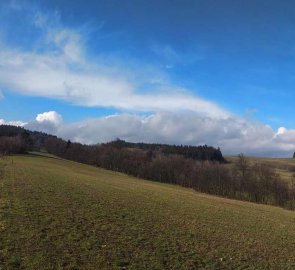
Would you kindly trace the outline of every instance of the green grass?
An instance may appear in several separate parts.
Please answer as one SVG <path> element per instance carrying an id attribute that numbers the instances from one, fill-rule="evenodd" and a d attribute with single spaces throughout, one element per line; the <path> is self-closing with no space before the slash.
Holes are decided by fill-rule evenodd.
<path id="1" fill-rule="evenodd" d="M 0 162 L 0 166 L 4 168 L 4 175 L 0 179 L 0 269 L 158 269 L 295 269 L 295 212 L 285 210 L 280 208 L 220 198 L 199 193 L 180 187 L 137 179 L 126 175 L 68 161 L 33 155 L 8 157 Z"/>
<path id="2" fill-rule="evenodd" d="M 247 157 L 247 158 L 250 162 L 251 163 L 261 163 L 266 164 L 276 169 L 276 171 L 282 179 L 288 182 L 290 182 L 293 174 L 295 173 L 295 158 L 276 158 L 256 157 Z M 233 164 L 237 161 L 238 157 L 236 156 L 227 156 L 226 159 L 232 163 L 230 163 L 225 166 L 233 166 Z"/>

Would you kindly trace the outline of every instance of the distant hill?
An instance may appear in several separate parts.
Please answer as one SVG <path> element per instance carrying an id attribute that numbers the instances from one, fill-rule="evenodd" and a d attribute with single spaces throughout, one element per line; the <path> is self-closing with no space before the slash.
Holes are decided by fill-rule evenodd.
<path id="1" fill-rule="evenodd" d="M 260 162 L 251 162 L 241 154 L 232 165 L 227 165 L 219 148 L 207 146 L 182 146 L 162 144 L 132 143 L 118 139 L 108 143 L 93 145 L 85 145 L 68 141 L 40 132 L 29 131 L 18 127 L 0 126 L 0 156 L 9 154 L 24 153 L 32 151 L 42 151 L 58 157 L 111 170 L 146 179 L 164 183 L 174 184 L 194 189 L 205 193 L 219 195 L 225 197 L 267 204 L 276 205 L 290 209 L 295 209 L 295 186 L 290 184 L 294 178 L 286 182 L 285 175 L 289 178 L 289 174 L 278 173 L 279 168 Z"/>
<path id="2" fill-rule="evenodd" d="M 127 142 L 123 140 L 118 139 L 108 143 L 105 145 L 110 145 L 119 148 L 135 148 L 150 151 L 160 151 L 163 153 L 168 155 L 175 154 L 183 156 L 186 158 L 191 158 L 191 159 L 204 161 L 206 160 L 222 162 L 226 161 L 223 156 L 220 149 L 205 145 L 201 146 L 179 145 L 158 144 L 154 143 L 135 143 Z"/>
<path id="3" fill-rule="evenodd" d="M 161 152 L 167 155 L 175 154 L 179 155 L 196 160 L 205 161 L 205 160 L 212 161 L 225 162 L 225 159 L 224 159 L 220 149 L 205 145 L 201 146 L 175 145 L 162 144 L 146 143 L 137 143 L 127 142 L 123 140 L 118 139 L 103 145 L 119 148 L 134 148 L 154 152 Z M 49 138 L 58 138 L 55 136 L 51 135 L 41 132 L 36 131 L 32 131 L 19 127 L 7 125 L 0 125 L 0 137 L 17 137 L 15 136 L 27 137 L 27 146 L 30 149 L 39 150 L 45 147 L 46 141 Z M 29 145 L 28 143 L 29 138 Z"/>
<path id="4" fill-rule="evenodd" d="M 26 139 L 27 146 L 36 150 L 40 150 L 40 148 L 44 147 L 45 143 L 45 142 L 48 138 L 53 137 L 57 138 L 56 136 L 47 134 L 42 132 L 28 130 L 22 127 L 13 126 L 9 125 L 0 125 L 0 139 L 4 137 L 15 137 L 19 136 Z"/>

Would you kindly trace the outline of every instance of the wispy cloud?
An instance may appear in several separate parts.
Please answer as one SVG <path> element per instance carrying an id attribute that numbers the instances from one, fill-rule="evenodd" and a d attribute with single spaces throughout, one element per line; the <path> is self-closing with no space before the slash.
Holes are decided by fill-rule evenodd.
<path id="1" fill-rule="evenodd" d="M 45 14 L 39 11 L 29 10 L 32 14 L 32 25 L 41 32 L 40 38 L 33 45 L 31 50 L 19 47 L 15 48 L 6 43 L 0 44 L 0 87 L 25 95 L 45 97 L 61 100 L 74 104 L 97 107 L 112 107 L 124 112 L 117 115 L 85 120 L 70 124 L 64 122 L 62 116 L 53 111 L 41 113 L 33 120 L 28 122 L 0 120 L 0 124 L 11 124 L 23 126 L 30 129 L 43 131 L 84 143 L 93 143 L 109 141 L 117 137 L 131 141 L 159 142 L 183 144 L 208 144 L 221 147 L 228 154 L 235 154 L 239 152 L 258 155 L 287 156 L 295 149 L 295 131 L 282 128 L 277 131 L 265 124 L 250 120 L 253 111 L 249 111 L 246 117 L 238 117 L 213 102 L 197 96 L 189 89 L 184 88 L 170 82 L 167 74 L 157 74 L 154 67 L 148 67 L 130 59 L 124 62 L 108 56 L 92 56 L 87 49 L 87 43 L 81 31 L 63 26 L 60 22 L 59 13 Z M 163 56 L 166 68 L 170 68 L 185 61 L 197 61 L 198 55 L 193 58 L 191 54 L 180 54 L 170 46 L 156 47 L 154 53 Z M 144 112 L 148 115 L 143 116 L 137 112 Z"/>
<path id="2" fill-rule="evenodd" d="M 175 49 L 171 46 L 169 45 L 165 45 L 155 44 L 151 46 L 151 50 L 161 59 L 166 63 L 165 67 L 168 68 L 168 69 L 178 65 L 191 65 L 203 59 L 204 59 L 204 50 L 196 51 L 196 49 L 193 51 L 189 50 L 185 51 L 179 51 Z"/>
<path id="3" fill-rule="evenodd" d="M 144 85 L 134 79 L 137 73 L 143 76 L 144 66 L 129 69 L 127 62 L 125 70 L 118 66 L 106 67 L 105 62 L 93 61 L 88 54 L 82 34 L 75 30 L 63 27 L 60 23 L 49 23 L 50 17 L 39 12 L 34 15 L 35 26 L 42 29 L 44 38 L 40 45 L 43 50 L 28 51 L 12 48 L 5 44 L 1 46 L 0 59 L 0 84 L 8 89 L 27 95 L 46 97 L 65 100 L 72 103 L 86 106 L 109 107 L 131 111 L 149 111 L 147 112 L 190 110 L 201 114 L 217 117 L 226 117 L 231 114 L 216 104 L 192 94 L 189 89 L 185 89 L 172 84 L 168 81 L 156 84 L 152 91 L 145 92 L 141 91 Z M 153 78 L 144 78 L 145 84 L 149 81 L 152 86 Z"/>
<path id="4" fill-rule="evenodd" d="M 19 10 L 23 9 L 23 4 L 18 1 L 14 0 L 8 0 L 9 5 L 8 3 L 8 5 L 10 9 L 19 11 Z"/>
<path id="5" fill-rule="evenodd" d="M 27 122 L 19 121 L 5 121 L 4 119 L 0 119 L 0 125 L 7 125 L 20 126 L 22 127 L 28 124 Z"/>

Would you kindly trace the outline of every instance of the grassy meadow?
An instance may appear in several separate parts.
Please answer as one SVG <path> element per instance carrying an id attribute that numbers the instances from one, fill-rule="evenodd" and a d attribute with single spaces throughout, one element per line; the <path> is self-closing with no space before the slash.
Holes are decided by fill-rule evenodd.
<path id="1" fill-rule="evenodd" d="M 276 158 L 256 157 L 247 157 L 250 163 L 256 163 L 265 164 L 272 167 L 273 169 L 274 167 L 276 171 L 282 179 L 288 182 L 290 182 L 290 181 L 292 177 L 295 172 L 295 158 Z M 233 166 L 233 164 L 237 161 L 238 157 L 236 156 L 227 156 L 226 159 L 230 162 L 227 166 Z"/>
<path id="2" fill-rule="evenodd" d="M 203 194 L 176 186 L 147 181 L 117 173 L 65 160 L 31 154 L 7 157 L 0 161 L 0 269 L 150 269 L 295 269 L 295 212 L 275 207 L 232 200 Z"/>

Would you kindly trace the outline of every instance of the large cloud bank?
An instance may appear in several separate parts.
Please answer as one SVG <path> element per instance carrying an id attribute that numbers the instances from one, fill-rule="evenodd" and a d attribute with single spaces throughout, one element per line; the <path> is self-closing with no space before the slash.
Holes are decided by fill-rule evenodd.
<path id="1" fill-rule="evenodd" d="M 291 156 L 295 149 L 295 130 L 288 130 L 282 127 L 275 131 L 269 125 L 239 117 L 218 118 L 214 118 L 207 116 L 201 116 L 194 112 L 182 112 L 176 113 L 160 112 L 146 116 L 131 114 L 126 114 L 114 115 L 81 121 L 74 123 L 65 123 L 60 115 L 57 112 L 51 111 L 36 115 L 36 119 L 24 124 L 18 120 L 9 124 L 15 124 L 19 123 L 26 128 L 33 130 L 44 131 L 74 141 L 88 144 L 92 144 L 105 142 L 119 138 L 129 141 L 136 142 L 141 142 L 179 144 L 186 144 L 195 145 L 206 144 L 220 147 L 225 154 L 233 154 L 244 153 L 248 155 L 273 156 Z"/>
<path id="2" fill-rule="evenodd" d="M 87 55 L 86 43 L 82 32 L 64 27 L 60 22 L 58 17 L 30 10 L 25 11 L 32 13 L 27 17 L 35 19 L 30 23 L 40 32 L 40 36 L 36 42 L 32 42 L 32 48 L 14 48 L 0 39 L 0 99 L 4 98 L 1 89 L 17 92 L 22 95 L 45 97 L 55 99 L 82 106 L 89 106 L 103 108 L 113 108 L 124 113 L 93 119 L 88 119 L 74 123 L 64 123 L 62 116 L 53 110 L 38 114 L 34 120 L 26 122 L 18 121 L 6 121 L 0 118 L 0 124 L 9 124 L 23 126 L 29 129 L 47 132 L 71 140 L 89 144 L 109 141 L 118 137 L 125 140 L 136 142 L 152 142 L 199 145 L 206 144 L 221 147 L 225 154 L 236 154 L 242 152 L 251 155 L 290 156 L 295 149 L 295 130 L 288 130 L 282 127 L 277 132 L 265 124 L 234 115 L 212 102 L 198 96 L 191 91 L 172 83 L 166 74 L 154 67 L 149 67 L 130 61 L 122 63 L 118 60 L 111 59 L 102 55 Z"/>

